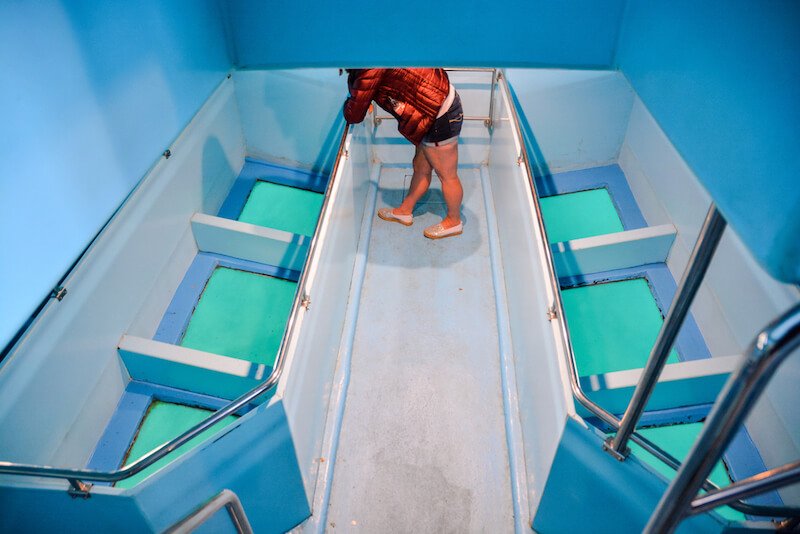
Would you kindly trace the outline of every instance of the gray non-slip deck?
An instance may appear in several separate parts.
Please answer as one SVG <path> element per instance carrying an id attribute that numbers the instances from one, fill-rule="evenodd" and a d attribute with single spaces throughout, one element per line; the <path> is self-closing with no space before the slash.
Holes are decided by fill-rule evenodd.
<path id="1" fill-rule="evenodd" d="M 444 208 L 437 177 L 425 203 L 418 205 L 414 225 L 409 227 L 374 219 L 353 350 L 350 381 L 333 479 L 326 529 L 368 532 L 507 532 L 513 530 L 513 511 L 501 392 L 496 317 L 484 208 L 478 169 L 464 169 L 459 172 L 464 186 L 464 235 L 434 242 L 423 237 L 422 230 L 442 218 Z M 410 169 L 383 169 L 377 207 L 399 205 Z"/>

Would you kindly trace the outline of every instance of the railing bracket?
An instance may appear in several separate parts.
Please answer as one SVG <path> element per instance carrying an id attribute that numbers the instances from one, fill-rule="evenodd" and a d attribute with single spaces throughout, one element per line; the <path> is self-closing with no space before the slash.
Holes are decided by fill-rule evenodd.
<path id="1" fill-rule="evenodd" d="M 304 294 L 301 301 L 301 306 L 307 310 L 311 309 L 310 308 L 311 303 L 311 299 L 310 295 L 306 294 Z"/>
<path id="2" fill-rule="evenodd" d="M 58 286 L 52 290 L 50 297 L 55 298 L 59 301 L 63 300 L 67 293 L 67 288 L 60 286 Z"/>
<path id="3" fill-rule="evenodd" d="M 629 447 L 625 447 L 624 451 L 621 452 L 614 449 L 613 446 L 614 436 L 609 436 L 603 443 L 603 450 L 608 453 L 617 460 L 621 462 L 625 461 L 630 454 L 631 451 Z"/>
<path id="4" fill-rule="evenodd" d="M 80 498 L 87 499 L 91 497 L 90 491 L 93 486 L 93 484 L 85 482 L 75 479 L 70 478 L 68 479 L 70 486 L 68 493 L 72 498 Z"/>
<path id="5" fill-rule="evenodd" d="M 552 321 L 558 318 L 558 313 L 555 305 L 551 305 L 547 310 L 546 314 L 549 321 Z"/>

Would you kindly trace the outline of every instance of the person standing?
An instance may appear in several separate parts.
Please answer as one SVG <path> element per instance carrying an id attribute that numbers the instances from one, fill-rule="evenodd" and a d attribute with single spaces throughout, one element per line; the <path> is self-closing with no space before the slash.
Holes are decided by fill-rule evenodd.
<path id="1" fill-rule="evenodd" d="M 372 100 L 398 120 L 398 131 L 416 147 L 413 163 L 413 174 L 408 193 L 399 207 L 381 208 L 377 213 L 381 219 L 409 226 L 413 224 L 413 211 L 416 204 L 428 190 L 434 169 L 441 182 L 447 212 L 442 221 L 427 228 L 423 232 L 426 237 L 436 239 L 460 235 L 463 230 L 460 210 L 464 191 L 457 173 L 458 157 L 458 138 L 463 122 L 463 111 L 460 98 L 444 69 L 428 68 L 373 69 L 347 69 L 349 96 L 344 103 L 343 114 L 349 124 L 363 122 Z"/>

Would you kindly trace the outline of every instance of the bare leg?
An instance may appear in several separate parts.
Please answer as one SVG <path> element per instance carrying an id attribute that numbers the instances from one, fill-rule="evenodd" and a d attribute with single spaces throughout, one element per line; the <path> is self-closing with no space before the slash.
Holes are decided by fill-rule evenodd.
<path id="1" fill-rule="evenodd" d="M 461 223 L 460 213 L 463 196 L 463 190 L 457 173 L 458 157 L 458 143 L 454 142 L 444 146 L 432 147 L 420 145 L 425 156 L 430 165 L 436 172 L 442 183 L 442 191 L 447 208 L 447 214 L 441 223 L 444 228 L 450 228 Z"/>
<path id="2" fill-rule="evenodd" d="M 395 215 L 408 215 L 412 214 L 416 204 L 428 190 L 430 186 L 432 178 L 432 167 L 424 155 L 420 146 L 417 146 L 415 155 L 413 161 L 413 174 L 408 193 L 399 207 L 392 210 Z"/>

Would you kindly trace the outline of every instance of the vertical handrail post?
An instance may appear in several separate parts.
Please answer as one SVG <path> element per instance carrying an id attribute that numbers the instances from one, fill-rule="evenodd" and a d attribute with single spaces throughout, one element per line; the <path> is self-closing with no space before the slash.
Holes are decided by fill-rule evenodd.
<path id="1" fill-rule="evenodd" d="M 624 460 L 629 452 L 627 442 L 634 431 L 662 371 L 677 336 L 706 272 L 726 226 L 726 222 L 714 203 L 712 203 L 673 301 L 668 312 L 632 398 L 622 418 L 619 429 L 615 436 L 609 437 L 603 447 L 617 459 Z"/>
<path id="2" fill-rule="evenodd" d="M 729 378 L 713 407 L 698 438 L 678 472 L 659 502 L 645 529 L 649 533 L 667 534 L 673 532 L 682 519 L 690 513 L 690 504 L 697 494 L 702 484 L 727 448 L 735 433 L 742 424 L 777 368 L 800 344 L 800 303 L 772 323 L 757 336 L 746 353 L 745 360 Z"/>
<path id="3" fill-rule="evenodd" d="M 492 77 L 490 91 L 490 98 L 489 105 L 488 118 L 485 122 L 485 125 L 491 130 L 494 124 L 494 102 L 495 88 L 497 84 L 497 76 L 498 74 L 497 69 L 492 69 Z"/>

